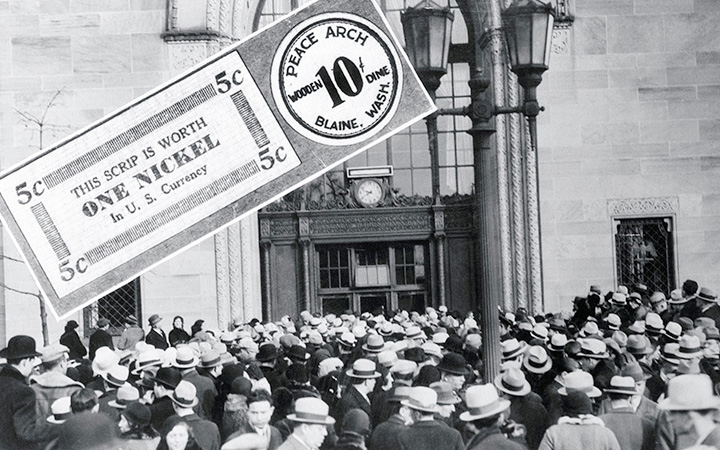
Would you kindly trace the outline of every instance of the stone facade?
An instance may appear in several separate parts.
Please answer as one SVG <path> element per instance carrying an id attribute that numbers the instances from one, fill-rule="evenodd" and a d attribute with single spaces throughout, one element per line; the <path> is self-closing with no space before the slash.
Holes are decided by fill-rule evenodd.
<path id="1" fill-rule="evenodd" d="M 540 198 L 545 310 L 567 309 L 573 296 L 587 292 L 590 284 L 599 284 L 607 291 L 615 285 L 615 256 L 613 244 L 613 218 L 661 214 L 674 217 L 677 279 L 693 278 L 703 285 L 720 288 L 720 252 L 714 245 L 720 222 L 720 3 L 714 0 L 574 0 L 575 22 L 558 33 L 549 69 L 537 95 L 546 109 L 539 117 Z M 229 42 L 250 33 L 257 1 L 208 0 L 203 21 L 181 15 L 199 0 L 174 1 L 180 15 L 168 17 L 167 0 L 0 0 L 0 168 L 5 169 L 70 133 L 89 124 L 148 91 Z M 202 316 L 212 328 L 240 313 L 247 316 L 259 314 L 259 298 L 238 305 L 238 292 L 252 297 L 256 285 L 236 283 L 243 273 L 255 272 L 246 254 L 258 259 L 259 246 L 244 238 L 257 235 L 257 223 L 238 225 L 200 243 L 142 277 L 143 315 L 159 312 L 168 320 L 174 311 L 185 316 L 187 324 Z M 0 290 L 0 343 L 20 332 L 40 337 L 39 311 L 36 298 L 16 291 L 36 292 L 34 282 L 22 264 L 7 258 L 0 260 L 0 281 L 8 287 Z M 193 24 L 215 33 L 216 40 L 166 42 L 162 34 L 174 26 Z M 1 249 L 8 258 L 19 258 L 13 241 L 4 232 Z M 20 115 L 45 116 L 42 143 L 37 125 Z M 63 326 L 50 317 L 50 339 L 57 340 Z"/>

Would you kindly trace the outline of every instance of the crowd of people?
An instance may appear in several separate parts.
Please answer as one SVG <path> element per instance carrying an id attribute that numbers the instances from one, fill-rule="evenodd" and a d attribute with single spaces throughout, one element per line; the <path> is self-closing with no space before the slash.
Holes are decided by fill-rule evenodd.
<path id="1" fill-rule="evenodd" d="M 112 338 L 108 320 L 100 317 L 86 347 L 77 332 L 78 323 L 69 320 L 59 341 L 38 349 L 32 336 L 14 335 L 0 352 L 0 449 L 80 450 L 84 449 L 433 450 L 537 449 L 628 450 L 720 449 L 720 307 L 716 293 L 689 280 L 668 295 L 650 291 L 642 284 L 605 291 L 593 285 L 587 295 L 575 298 L 572 313 L 528 315 L 527 310 L 499 311 L 500 341 L 484 343 L 474 312 L 462 314 L 442 306 L 421 311 L 382 311 L 320 315 L 304 310 L 296 320 L 286 315 L 276 322 L 237 321 L 225 330 L 207 330 L 199 319 L 186 331 L 183 317 L 176 316 L 167 335 L 160 315 L 149 316 L 147 333 L 133 316 L 127 317 L 121 336 Z M 483 345 L 497 346 L 501 354 L 500 374 L 484 379 Z"/>

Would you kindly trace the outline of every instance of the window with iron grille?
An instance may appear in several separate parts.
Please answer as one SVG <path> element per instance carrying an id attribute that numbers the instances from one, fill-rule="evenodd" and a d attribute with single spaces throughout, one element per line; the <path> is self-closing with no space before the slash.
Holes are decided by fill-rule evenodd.
<path id="1" fill-rule="evenodd" d="M 673 221 L 671 217 L 652 217 L 648 218 L 615 219 L 616 232 L 615 236 L 617 275 L 617 285 L 631 286 L 637 282 L 646 285 L 651 292 L 658 291 L 668 294 L 676 286 L 675 277 L 673 227 Z"/>
<path id="2" fill-rule="evenodd" d="M 111 335 L 121 335 L 123 328 L 123 321 L 129 315 L 133 315 L 138 318 L 138 322 L 142 327 L 140 288 L 140 278 L 136 278 L 125 285 L 110 293 L 100 299 L 91 305 L 85 308 L 83 312 L 86 332 L 88 336 L 94 332 L 99 318 L 107 318 L 110 322 L 110 327 L 108 331 Z"/>

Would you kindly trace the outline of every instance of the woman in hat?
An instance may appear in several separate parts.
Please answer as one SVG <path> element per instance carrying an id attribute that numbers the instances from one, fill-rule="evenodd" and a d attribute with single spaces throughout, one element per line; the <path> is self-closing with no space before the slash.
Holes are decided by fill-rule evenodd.
<path id="1" fill-rule="evenodd" d="M 173 318 L 173 329 L 169 332 L 168 336 L 169 344 L 174 347 L 180 344 L 188 342 L 190 340 L 190 336 L 184 329 L 184 318 L 178 315 Z"/>
<path id="2" fill-rule="evenodd" d="M 79 327 L 78 323 L 74 320 L 69 320 L 65 326 L 64 332 L 59 341 L 62 344 L 69 348 L 69 360 L 80 360 L 87 354 L 87 350 L 83 344 L 78 334 L 75 330 Z"/>
<path id="3" fill-rule="evenodd" d="M 150 424 L 151 414 L 149 407 L 138 402 L 134 402 L 127 405 L 120 413 L 120 419 L 118 426 L 121 434 L 120 437 L 127 442 L 128 446 L 134 449 L 141 450 L 141 449 L 152 450 L 156 449 L 160 441 L 160 437 Z"/>

